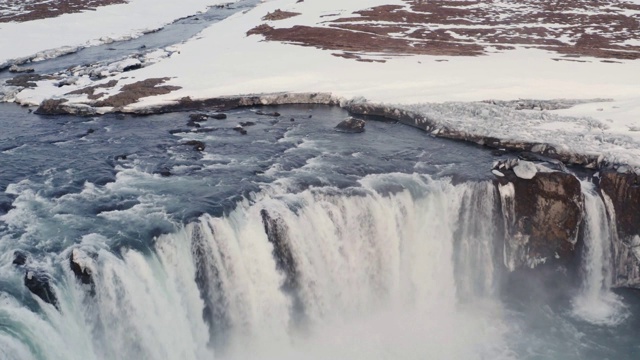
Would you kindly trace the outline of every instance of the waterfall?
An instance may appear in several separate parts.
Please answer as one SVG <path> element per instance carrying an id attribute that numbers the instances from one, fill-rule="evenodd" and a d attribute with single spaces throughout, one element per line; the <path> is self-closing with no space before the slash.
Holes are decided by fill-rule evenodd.
<path id="1" fill-rule="evenodd" d="M 7 358 L 82 359 L 139 358 L 224 359 L 327 359 L 442 358 L 453 359 L 512 358 L 503 336 L 507 331 L 499 301 L 493 296 L 497 284 L 495 229 L 497 193 L 491 182 L 453 185 L 447 180 L 434 180 L 419 175 L 391 174 L 366 176 L 358 189 L 312 188 L 293 194 L 264 191 L 253 199 L 240 202 L 232 212 L 222 217 L 204 216 L 175 233 L 159 236 L 150 252 L 122 248 L 114 253 L 97 245 L 100 239 L 83 242 L 82 248 L 98 255 L 91 259 L 96 293 L 91 295 L 66 267 L 55 289 L 59 296 L 61 312 L 37 299 L 44 313 L 31 312 L 16 298 L 1 298 L 0 320 L 10 316 L 23 333 L 0 332 L 1 354 Z M 71 248 L 58 256 L 58 263 L 65 264 Z"/>
<path id="2" fill-rule="evenodd" d="M 495 286 L 494 241 L 495 191 L 490 183 L 455 185 L 418 176 L 394 174 L 368 177 L 362 180 L 363 189 L 340 190 L 332 188 L 310 189 L 297 194 L 269 195 L 256 202 L 239 204 L 237 209 L 224 218 L 203 217 L 186 229 L 202 267 L 197 277 L 202 295 L 209 309 L 205 312 L 217 353 L 224 358 L 387 358 L 460 358 L 499 357 L 504 348 L 498 339 L 503 325 L 488 320 L 477 310 L 463 305 L 481 303 L 480 299 L 491 299 Z"/>
<path id="3" fill-rule="evenodd" d="M 605 204 L 592 183 L 585 181 L 581 181 L 584 197 L 584 222 L 585 226 L 583 236 L 585 246 L 582 264 L 584 277 L 581 291 L 573 302 L 573 312 L 578 317 L 592 323 L 604 325 L 616 325 L 623 321 L 628 315 L 624 306 L 617 295 L 611 291 L 612 279 L 611 247 L 613 242 L 611 237 L 615 236 L 615 231 L 610 225 L 610 220 L 607 215 Z"/>

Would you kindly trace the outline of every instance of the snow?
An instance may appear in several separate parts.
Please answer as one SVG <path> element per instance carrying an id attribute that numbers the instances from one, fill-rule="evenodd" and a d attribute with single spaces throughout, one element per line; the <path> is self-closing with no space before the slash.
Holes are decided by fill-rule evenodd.
<path id="1" fill-rule="evenodd" d="M 127 3 L 99 7 L 94 11 L 70 14 L 35 21 L 0 23 L 0 65 L 18 59 L 34 57 L 37 61 L 75 51 L 82 47 L 137 37 L 145 33 L 159 28 L 179 18 L 191 15 L 206 10 L 208 6 L 231 2 L 233 0 L 182 0 L 178 1 L 168 0 L 131 0 Z"/>
<path id="2" fill-rule="evenodd" d="M 535 164 L 531 162 L 527 161 L 521 161 L 512 169 L 517 177 L 524 179 L 532 179 L 537 173 L 537 169 Z"/>
<path id="3" fill-rule="evenodd" d="M 116 74 L 94 84 L 118 80 L 117 87 L 104 91 L 112 95 L 124 85 L 145 79 L 167 77 L 171 78 L 165 85 L 181 86 L 180 90 L 163 95 L 144 98 L 123 110 L 131 111 L 174 102 L 186 96 L 197 99 L 244 94 L 327 92 L 340 99 L 366 98 L 370 102 L 388 104 L 425 115 L 442 126 L 480 135 L 538 143 L 550 144 L 563 151 L 602 156 L 611 162 L 640 166 L 640 60 L 621 60 L 617 63 L 605 63 L 595 58 L 580 58 L 586 62 L 556 61 L 561 55 L 541 49 L 523 47 L 476 57 L 418 56 L 365 56 L 387 62 L 359 62 L 334 56 L 332 52 L 309 47 L 265 41 L 259 35 L 245 36 L 248 30 L 264 22 L 281 28 L 296 25 L 327 26 L 322 23 L 335 17 L 321 17 L 328 14 L 349 15 L 354 11 L 386 4 L 405 5 L 399 0 L 307 0 L 299 3 L 294 0 L 269 0 L 246 12 L 237 14 L 212 25 L 190 41 L 174 46 L 170 55 L 156 59 L 154 63 L 133 72 Z M 48 46 L 79 45 L 100 38 L 126 36 L 141 28 L 151 28 L 176 17 L 196 11 L 213 2 L 191 0 L 179 2 L 166 1 L 166 6 L 148 6 L 151 0 L 135 0 L 126 6 L 131 16 L 118 16 L 115 6 L 97 9 L 93 18 L 86 14 L 67 15 L 78 24 L 85 24 L 79 19 L 95 19 L 96 25 L 87 29 L 88 34 L 64 36 L 60 32 L 67 31 L 61 18 L 10 26 L 22 26 L 21 33 L 34 34 L 24 47 L 15 45 L 19 37 L 4 34 L 16 34 L 18 30 L 0 24 L 0 45 L 3 57 L 14 58 L 39 51 L 48 43 L 39 36 L 58 41 Z M 500 100 L 531 99 L 612 99 L 608 101 L 589 102 L 560 110 L 520 110 L 478 102 L 489 99 Z M 86 85 L 83 74 L 76 85 L 58 88 L 43 81 L 38 88 L 25 90 L 15 95 L 14 101 L 35 105 L 44 99 L 59 96 Z M 289 19 L 265 22 L 260 18 L 276 9 L 302 13 Z M 85 101 L 87 97 L 79 97 L 69 102 Z M 130 23 L 132 18 L 143 22 Z"/>

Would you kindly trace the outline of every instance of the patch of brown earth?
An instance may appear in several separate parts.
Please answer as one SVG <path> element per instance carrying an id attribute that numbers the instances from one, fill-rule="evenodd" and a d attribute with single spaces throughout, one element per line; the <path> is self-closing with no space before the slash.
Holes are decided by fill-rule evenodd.
<path id="1" fill-rule="evenodd" d="M 90 100 L 97 100 L 105 94 L 101 93 L 96 94 L 95 91 L 101 88 L 112 88 L 117 84 L 118 80 L 112 80 L 104 84 L 101 84 L 87 87 L 82 89 L 75 90 L 65 94 L 66 95 L 75 95 L 86 94 Z"/>
<path id="2" fill-rule="evenodd" d="M 54 78 L 53 76 L 34 74 L 22 74 L 14 77 L 6 81 L 5 83 L 10 86 L 15 86 L 25 88 L 34 88 L 37 86 L 36 82 L 42 80 L 49 80 Z"/>
<path id="3" fill-rule="evenodd" d="M 359 53 L 406 54 L 453 55 L 480 55 L 483 47 L 473 44 L 465 44 L 441 41 L 417 42 L 410 39 L 397 38 L 376 34 L 372 32 L 358 32 L 345 29 L 302 26 L 295 26 L 291 28 L 283 29 L 261 26 L 250 30 L 246 35 L 260 34 L 270 41 L 278 41 L 292 43 L 305 46 L 311 46 L 327 50 Z"/>
<path id="4" fill-rule="evenodd" d="M 167 94 L 182 87 L 176 86 L 169 86 L 171 85 L 157 86 L 169 80 L 171 78 L 150 78 L 130 84 L 124 85 L 119 93 L 94 103 L 93 106 L 98 107 L 111 107 L 120 108 L 136 102 L 141 98 L 146 97 Z"/>
<path id="5" fill-rule="evenodd" d="M 98 7 L 102 6 L 127 3 L 127 0 L 56 0 L 52 1 L 42 0 L 5 0 L 0 3 L 0 23 L 13 22 L 22 22 L 54 17 L 69 13 L 76 13 L 89 10 L 94 10 Z"/>
<path id="6" fill-rule="evenodd" d="M 293 17 L 300 15 L 300 13 L 284 11 L 280 10 L 281 9 L 277 9 L 274 11 L 269 13 L 263 17 L 262 16 L 262 20 L 267 21 L 274 21 L 281 20 Z"/>
<path id="7" fill-rule="evenodd" d="M 596 2 L 589 0 L 567 0 L 552 2 L 533 0 L 521 0 L 516 3 L 496 1 L 403 0 L 407 5 L 384 5 L 358 11 L 352 15 L 322 23 L 315 26 L 295 26 L 288 28 L 275 28 L 263 24 L 249 31 L 248 35 L 256 34 L 263 35 L 267 41 L 278 41 L 349 53 L 347 59 L 363 53 L 408 55 L 415 54 L 442 55 L 477 55 L 486 53 L 489 49 L 508 50 L 517 46 L 536 47 L 569 55 L 597 57 L 607 59 L 640 59 L 640 46 L 626 44 L 626 40 L 640 38 L 640 5 L 624 0 L 604 0 Z"/>

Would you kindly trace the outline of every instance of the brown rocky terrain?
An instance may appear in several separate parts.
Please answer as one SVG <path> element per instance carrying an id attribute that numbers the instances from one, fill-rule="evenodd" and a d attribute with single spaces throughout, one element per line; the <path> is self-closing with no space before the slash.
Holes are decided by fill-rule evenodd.
<path id="1" fill-rule="evenodd" d="M 129 1 L 125 0 L 59 0 L 55 1 L 39 0 L 5 0 L 0 3 L 0 23 L 9 22 L 22 22 L 41 19 L 54 17 L 69 13 L 75 13 L 90 10 L 95 10 L 95 8 L 102 6 L 125 3 Z"/>
<path id="2" fill-rule="evenodd" d="M 586 56 L 608 59 L 640 59 L 640 45 L 632 41 L 640 38 L 640 5 L 627 1 L 610 0 L 598 1 L 581 0 L 547 1 L 523 0 L 515 2 L 493 1 L 404 0 L 404 5 L 386 5 L 358 11 L 350 15 L 320 23 L 315 26 L 297 26 L 283 28 L 261 25 L 249 31 L 248 35 L 259 34 L 269 41 L 278 41 L 336 51 L 336 56 L 361 59 L 361 55 L 400 55 L 423 54 L 428 55 L 471 56 L 512 49 L 516 46 L 535 47 L 556 52 L 567 58 Z"/>

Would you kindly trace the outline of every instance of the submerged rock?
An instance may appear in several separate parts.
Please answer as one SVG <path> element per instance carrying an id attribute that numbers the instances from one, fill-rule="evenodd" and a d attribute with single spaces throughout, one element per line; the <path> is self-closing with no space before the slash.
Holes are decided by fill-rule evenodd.
<path id="1" fill-rule="evenodd" d="M 256 111 L 256 114 L 259 115 L 268 116 L 277 117 L 281 116 L 281 114 L 277 112 L 265 112 L 267 113 L 260 111 Z"/>
<path id="2" fill-rule="evenodd" d="M 351 117 L 339 123 L 335 128 L 339 131 L 344 132 L 355 133 L 359 133 L 364 132 L 365 125 L 365 121 Z"/>
<path id="3" fill-rule="evenodd" d="M 210 116 L 210 117 L 217 120 L 223 120 L 227 118 L 227 115 L 223 113 L 219 113 L 215 114 Z"/>
<path id="4" fill-rule="evenodd" d="M 204 151 L 204 150 L 206 146 L 202 141 L 192 140 L 185 142 L 184 145 L 193 146 L 193 149 L 197 151 Z"/>

